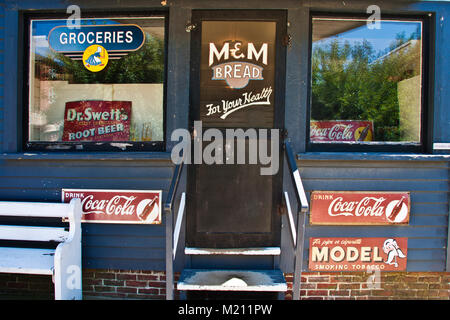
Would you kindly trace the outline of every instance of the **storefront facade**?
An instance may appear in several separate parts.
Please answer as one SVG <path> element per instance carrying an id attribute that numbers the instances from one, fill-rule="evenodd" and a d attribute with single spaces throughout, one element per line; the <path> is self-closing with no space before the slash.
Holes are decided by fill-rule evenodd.
<path id="1" fill-rule="evenodd" d="M 126 222 L 126 204 L 120 203 L 122 211 L 94 213 L 82 225 L 83 298 L 153 299 L 205 297 L 186 282 L 185 269 L 280 270 L 287 292 L 265 298 L 340 299 L 450 299 L 449 226 L 450 93 L 448 47 L 450 3 L 446 1 L 400 1 L 390 4 L 380 1 L 145 1 L 74 1 L 69 9 L 66 1 L 3 1 L 0 8 L 0 201 L 59 202 L 103 189 L 105 193 L 90 204 L 92 212 L 104 210 L 114 197 L 138 197 L 138 192 L 153 191 L 152 196 L 159 201 L 152 211 L 136 208 L 136 220 Z M 42 297 L 53 294 L 49 278 L 0 274 L 0 291 L 7 295 L 29 294 Z M 207 153 L 208 143 L 232 129 L 244 130 L 244 163 L 227 162 L 228 153 L 217 156 L 231 145 L 213 146 Z M 174 150 L 193 153 L 181 166 L 175 159 Z M 295 165 L 307 199 L 302 202 L 295 181 Z M 256 140 L 259 151 L 253 164 L 250 144 Z M 177 221 L 181 203 L 186 204 L 182 220 Z M 239 149 L 230 154 L 239 161 Z M 169 292 L 173 276 L 175 293 Z M 249 248 L 262 249 L 254 255 Z M 216 160 L 212 165 L 205 154 Z"/>

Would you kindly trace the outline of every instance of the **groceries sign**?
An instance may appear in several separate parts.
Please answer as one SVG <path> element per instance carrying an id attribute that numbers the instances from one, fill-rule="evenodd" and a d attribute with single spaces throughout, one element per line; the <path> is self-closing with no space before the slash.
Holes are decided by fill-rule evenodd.
<path id="1" fill-rule="evenodd" d="M 50 31 L 48 37 L 49 47 L 55 51 L 64 55 L 74 60 L 82 60 L 85 67 L 92 72 L 98 72 L 104 69 L 108 63 L 108 59 L 119 59 L 130 52 L 135 51 L 142 47 L 145 41 L 145 35 L 143 31 L 139 26 L 132 24 L 115 24 L 110 25 L 83 25 L 78 29 L 72 29 L 67 26 L 57 26 Z"/>
<path id="2" fill-rule="evenodd" d="M 399 224 L 409 224 L 410 202 L 410 192 L 362 192 L 358 191 L 354 192 L 348 191 L 313 191 L 311 194 L 311 202 L 310 225 L 376 225 Z"/>
<path id="3" fill-rule="evenodd" d="M 138 224 L 161 224 L 161 214 L 162 194 L 162 190 L 108 190 L 86 189 L 62 189 L 62 201 L 67 204 L 71 199 L 76 198 L 81 199 L 83 215 L 82 216 L 82 222 L 111 223 Z"/>
<path id="4" fill-rule="evenodd" d="M 371 271 L 375 270 L 386 271 L 405 271 L 407 264 L 407 238 L 310 238 L 309 263 L 309 269 L 313 271 Z"/>

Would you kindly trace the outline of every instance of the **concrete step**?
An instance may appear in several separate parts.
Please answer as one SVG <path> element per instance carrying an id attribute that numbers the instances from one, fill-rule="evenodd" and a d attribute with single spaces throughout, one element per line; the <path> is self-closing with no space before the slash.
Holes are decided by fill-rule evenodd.
<path id="1" fill-rule="evenodd" d="M 242 248 L 207 248 L 185 247 L 185 254 L 190 255 L 259 255 L 280 255 L 281 251 L 280 247 L 264 247 Z"/>
<path id="2" fill-rule="evenodd" d="M 283 273 L 279 270 L 225 270 L 203 269 L 184 269 L 180 276 L 177 286 L 178 290 L 221 291 L 232 291 L 275 292 L 287 292 L 287 285 Z"/>

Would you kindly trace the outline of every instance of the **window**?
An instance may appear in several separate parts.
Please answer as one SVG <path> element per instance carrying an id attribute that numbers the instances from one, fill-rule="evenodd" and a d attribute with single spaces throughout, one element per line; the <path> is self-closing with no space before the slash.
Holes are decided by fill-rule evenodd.
<path id="1" fill-rule="evenodd" d="M 315 15 L 312 20 L 311 75 L 309 138 L 309 150 L 350 151 L 364 150 L 371 151 L 421 151 L 424 139 L 424 73 L 423 60 L 424 44 L 423 40 L 424 21 L 416 19 L 383 18 L 376 24 L 368 24 L 366 18 L 342 17 Z"/>
<path id="2" fill-rule="evenodd" d="M 150 151 L 163 149 L 164 131 L 165 31 L 165 16 L 138 17 L 134 16 L 109 17 L 83 18 L 78 29 L 68 24 L 66 19 L 34 18 L 28 20 L 29 31 L 28 108 L 25 113 L 25 132 L 27 139 L 24 149 L 41 150 L 115 150 Z"/>

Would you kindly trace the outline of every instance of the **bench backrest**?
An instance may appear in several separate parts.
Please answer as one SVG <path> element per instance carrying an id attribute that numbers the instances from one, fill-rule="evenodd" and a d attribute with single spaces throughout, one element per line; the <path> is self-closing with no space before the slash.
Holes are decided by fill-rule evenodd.
<path id="1" fill-rule="evenodd" d="M 57 218 L 59 217 L 64 218 L 64 217 L 68 218 L 70 214 L 71 210 L 70 204 L 64 203 L 53 203 L 31 202 L 18 202 L 0 201 L 0 216 L 12 216 L 35 217 L 53 217 Z"/>
<path id="2" fill-rule="evenodd" d="M 77 227 L 80 226 L 81 214 L 81 203 L 79 199 L 72 199 L 70 203 L 15 202 L 0 201 L 0 216 L 27 217 L 62 218 L 66 218 L 69 223 L 69 232 L 62 227 L 19 226 L 5 225 L 0 225 L 0 239 L 7 240 L 47 241 L 63 242 L 73 237 Z"/>

